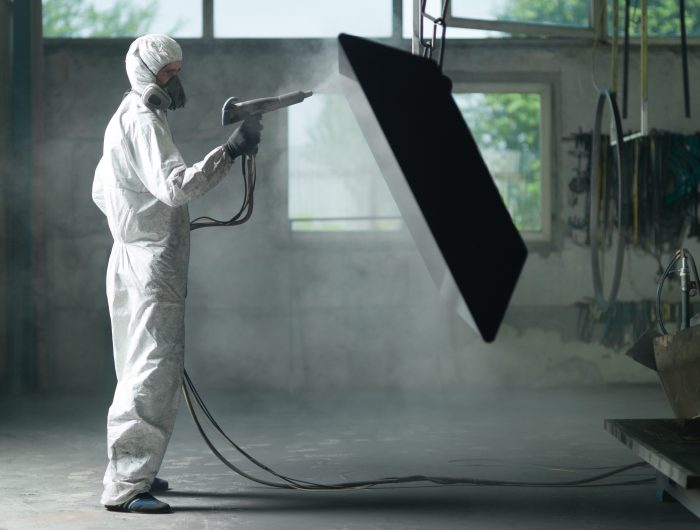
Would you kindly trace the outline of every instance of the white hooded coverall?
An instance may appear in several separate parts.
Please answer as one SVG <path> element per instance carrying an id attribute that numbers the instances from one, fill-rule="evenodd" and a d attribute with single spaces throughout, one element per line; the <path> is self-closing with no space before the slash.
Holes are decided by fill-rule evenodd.
<path id="1" fill-rule="evenodd" d="M 115 368 L 118 382 L 108 415 L 107 430 L 109 463 L 104 478 L 104 490 L 101 501 L 104 505 L 119 505 L 148 489 L 160 466 L 174 425 L 184 367 L 184 315 L 189 253 L 189 216 L 187 202 L 213 188 L 229 171 L 233 162 L 223 146 L 214 149 L 199 163 L 188 167 L 173 142 L 165 111 L 148 109 L 139 95 L 164 65 L 183 59 L 180 46 L 166 35 L 147 35 L 132 42 L 126 57 L 126 70 L 133 90 L 125 97 L 107 126 L 102 157 L 96 169 L 93 187 L 93 200 L 106 216 L 114 241 L 107 269 L 106 288 L 111 321 Z"/>

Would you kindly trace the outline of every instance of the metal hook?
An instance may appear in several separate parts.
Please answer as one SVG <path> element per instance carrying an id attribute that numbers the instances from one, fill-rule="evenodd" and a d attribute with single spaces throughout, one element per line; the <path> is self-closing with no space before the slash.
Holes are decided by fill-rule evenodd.
<path id="1" fill-rule="evenodd" d="M 423 49 L 422 56 L 431 59 L 437 44 L 437 29 L 439 25 L 442 28 L 440 40 L 440 54 L 438 64 L 440 70 L 442 70 L 444 55 L 446 30 L 447 26 L 446 21 L 447 11 L 449 7 L 449 0 L 443 0 L 441 12 L 441 16 L 435 18 L 426 11 L 427 0 L 421 0 L 421 8 L 419 28 L 419 44 Z M 426 40 L 424 36 L 425 34 L 424 25 L 426 19 L 432 22 L 433 26 L 432 39 Z"/>

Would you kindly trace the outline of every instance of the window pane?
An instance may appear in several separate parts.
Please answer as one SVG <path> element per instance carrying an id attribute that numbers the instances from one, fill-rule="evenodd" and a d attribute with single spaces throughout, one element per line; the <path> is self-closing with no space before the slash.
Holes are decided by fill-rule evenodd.
<path id="1" fill-rule="evenodd" d="M 497 20 L 521 22 L 532 22 L 579 27 L 589 27 L 589 5 L 588 0 L 495 0 L 488 2 L 477 0 L 450 0 L 451 12 L 455 17 L 488 20 Z M 497 38 L 510 37 L 509 33 L 487 30 L 447 27 L 446 38 Z M 403 38 L 411 38 L 413 34 L 413 0 L 403 0 Z M 428 14 L 436 16 L 440 13 L 442 0 L 428 0 L 426 4 L 426 10 Z M 431 35 L 433 24 L 426 20 L 424 28 Z"/>
<path id="2" fill-rule="evenodd" d="M 540 145 L 541 99 L 539 94 L 533 93 L 455 93 L 454 98 L 464 117 L 475 139 L 508 209 L 517 227 L 524 231 L 541 231 L 541 156 Z"/>
<path id="3" fill-rule="evenodd" d="M 499 20 L 521 22 L 530 22 L 579 27 L 589 27 L 589 0 L 494 0 L 487 2 L 480 0 L 451 0 L 451 12 L 455 17 L 491 20 Z"/>
<path id="4" fill-rule="evenodd" d="M 135 37 L 148 33 L 163 33 L 176 37 L 202 37 L 202 3 L 183 0 L 42 0 L 43 33 L 45 37 Z"/>
<path id="5" fill-rule="evenodd" d="M 351 2 L 344 1 L 312 0 L 257 0 L 254 4 L 247 0 L 214 0 L 214 31 L 216 37 L 241 38 L 286 38 L 335 37 L 342 32 L 361 36 L 378 37 L 390 36 L 392 24 L 392 0 L 355 0 Z"/>
<path id="6" fill-rule="evenodd" d="M 345 99 L 338 95 L 316 94 L 302 105 L 289 107 L 289 216 L 294 230 L 394 230 L 400 227 L 399 213 L 382 175 Z"/>
<path id="7" fill-rule="evenodd" d="M 648 24 L 650 36 L 680 36 L 680 13 L 678 0 L 648 0 Z M 700 36 L 700 0 L 686 0 L 686 31 L 688 36 Z M 633 2 L 630 11 L 630 36 L 640 36 L 641 13 L 638 2 Z M 619 1 L 619 34 L 622 38 L 624 30 L 624 1 Z M 608 26 L 610 35 L 612 33 L 612 4 L 610 4 Z"/>

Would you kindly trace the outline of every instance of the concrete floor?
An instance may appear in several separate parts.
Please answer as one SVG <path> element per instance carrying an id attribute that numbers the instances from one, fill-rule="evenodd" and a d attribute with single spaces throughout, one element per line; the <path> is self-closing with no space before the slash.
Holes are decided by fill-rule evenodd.
<path id="1" fill-rule="evenodd" d="M 306 492 L 274 490 L 253 484 L 229 473 L 208 451 L 183 408 L 160 476 L 170 481 L 172 490 L 160 496 L 174 506 L 173 515 L 148 516 L 107 512 L 98 504 L 105 461 L 104 418 L 110 398 L 105 395 L 86 398 L 59 396 L 0 397 L 0 529 L 48 528 L 55 529 L 159 528 L 338 529 L 435 529 L 472 528 L 482 530 L 509 529 L 696 529 L 699 521 L 679 504 L 656 502 L 654 485 L 590 488 L 439 487 L 424 486 L 341 492 Z M 211 394 L 211 411 L 236 441 L 274 469 L 302 479 L 330 482 L 412 474 L 424 474 L 541 481 L 562 481 L 598 473 L 601 466 L 615 466 L 637 461 L 628 450 L 603 430 L 603 418 L 670 417 L 671 413 L 659 386 L 629 386 L 564 390 L 520 391 L 453 394 L 261 395 Z M 623 475 L 624 481 L 654 476 L 648 469 L 636 469 Z M 253 470 L 241 458 L 225 451 L 247 470 Z"/>

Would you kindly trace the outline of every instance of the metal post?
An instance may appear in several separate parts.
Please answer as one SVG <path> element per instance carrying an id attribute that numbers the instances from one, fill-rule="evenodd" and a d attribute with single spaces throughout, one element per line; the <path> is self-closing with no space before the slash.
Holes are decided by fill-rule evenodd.
<path id="1" fill-rule="evenodd" d="M 612 21 L 612 42 L 611 53 L 612 57 L 611 60 L 611 89 L 616 96 L 618 92 L 618 79 L 619 43 L 619 0 L 612 0 L 612 7 L 613 12 Z"/>
<path id="2" fill-rule="evenodd" d="M 689 85 L 688 62 L 687 35 L 686 30 L 686 20 L 685 16 L 686 10 L 685 0 L 680 0 L 680 16 L 681 38 L 682 71 L 683 77 L 683 86 L 684 104 L 685 118 L 691 118 Z"/>
<path id="3" fill-rule="evenodd" d="M 630 47 L 629 36 L 630 14 L 630 0 L 624 0 L 625 13 L 624 16 L 624 47 L 623 70 L 623 101 L 622 116 L 625 120 L 628 115 L 628 103 L 629 81 L 629 53 Z"/>
<path id="4" fill-rule="evenodd" d="M 214 0 L 203 0 L 202 4 L 203 24 L 202 30 L 203 34 L 202 35 L 204 39 L 213 39 L 214 35 L 214 8 L 213 4 Z"/>
<path id="5" fill-rule="evenodd" d="M 392 32 L 391 39 L 401 43 L 403 36 L 403 4 L 402 0 L 393 0 L 392 7 Z"/>
<path id="6" fill-rule="evenodd" d="M 607 41 L 608 36 L 607 33 L 607 4 L 606 0 L 589 0 L 589 23 L 594 33 L 595 38 L 600 41 Z"/>
<path id="7" fill-rule="evenodd" d="M 6 83 L 0 83 L 0 123 L 9 124 L 11 120 L 10 89 L 11 71 L 10 45 L 11 27 L 11 5 L 7 2 L 0 2 L 0 78 L 7 79 Z M 9 168 L 6 163 L 0 162 L 0 278 L 4 279 L 0 285 L 0 337 L 7 337 L 7 316 L 8 308 L 6 303 L 7 273 L 6 239 L 8 230 L 5 224 L 6 184 L 9 174 Z M 0 389 L 10 389 L 10 375 L 11 371 L 7 343 L 0 345 Z M 0 132 L 0 161 L 8 161 L 10 154 L 11 136 L 9 127 L 1 127 Z"/>
<path id="8" fill-rule="evenodd" d="M 420 24 L 422 24 L 421 8 L 421 4 L 422 0 L 413 0 L 413 20 L 412 53 L 416 55 L 420 54 L 421 50 L 420 43 Z"/>
<path id="9" fill-rule="evenodd" d="M 7 336 L 7 349 L 10 361 L 10 389 L 15 394 L 36 385 L 36 359 L 32 270 L 32 133 L 32 68 L 32 49 L 33 1 L 13 2 L 11 56 L 12 65 L 11 88 L 12 125 L 11 129 L 13 176 L 5 181 L 6 197 L 5 223 L 7 238 L 6 255 L 8 259 L 6 280 Z"/>
<path id="10" fill-rule="evenodd" d="M 644 136 L 648 134 L 649 130 L 648 117 L 648 0 L 641 0 L 641 27 L 640 31 L 641 35 L 640 60 L 640 76 L 641 98 L 640 134 Z"/>

